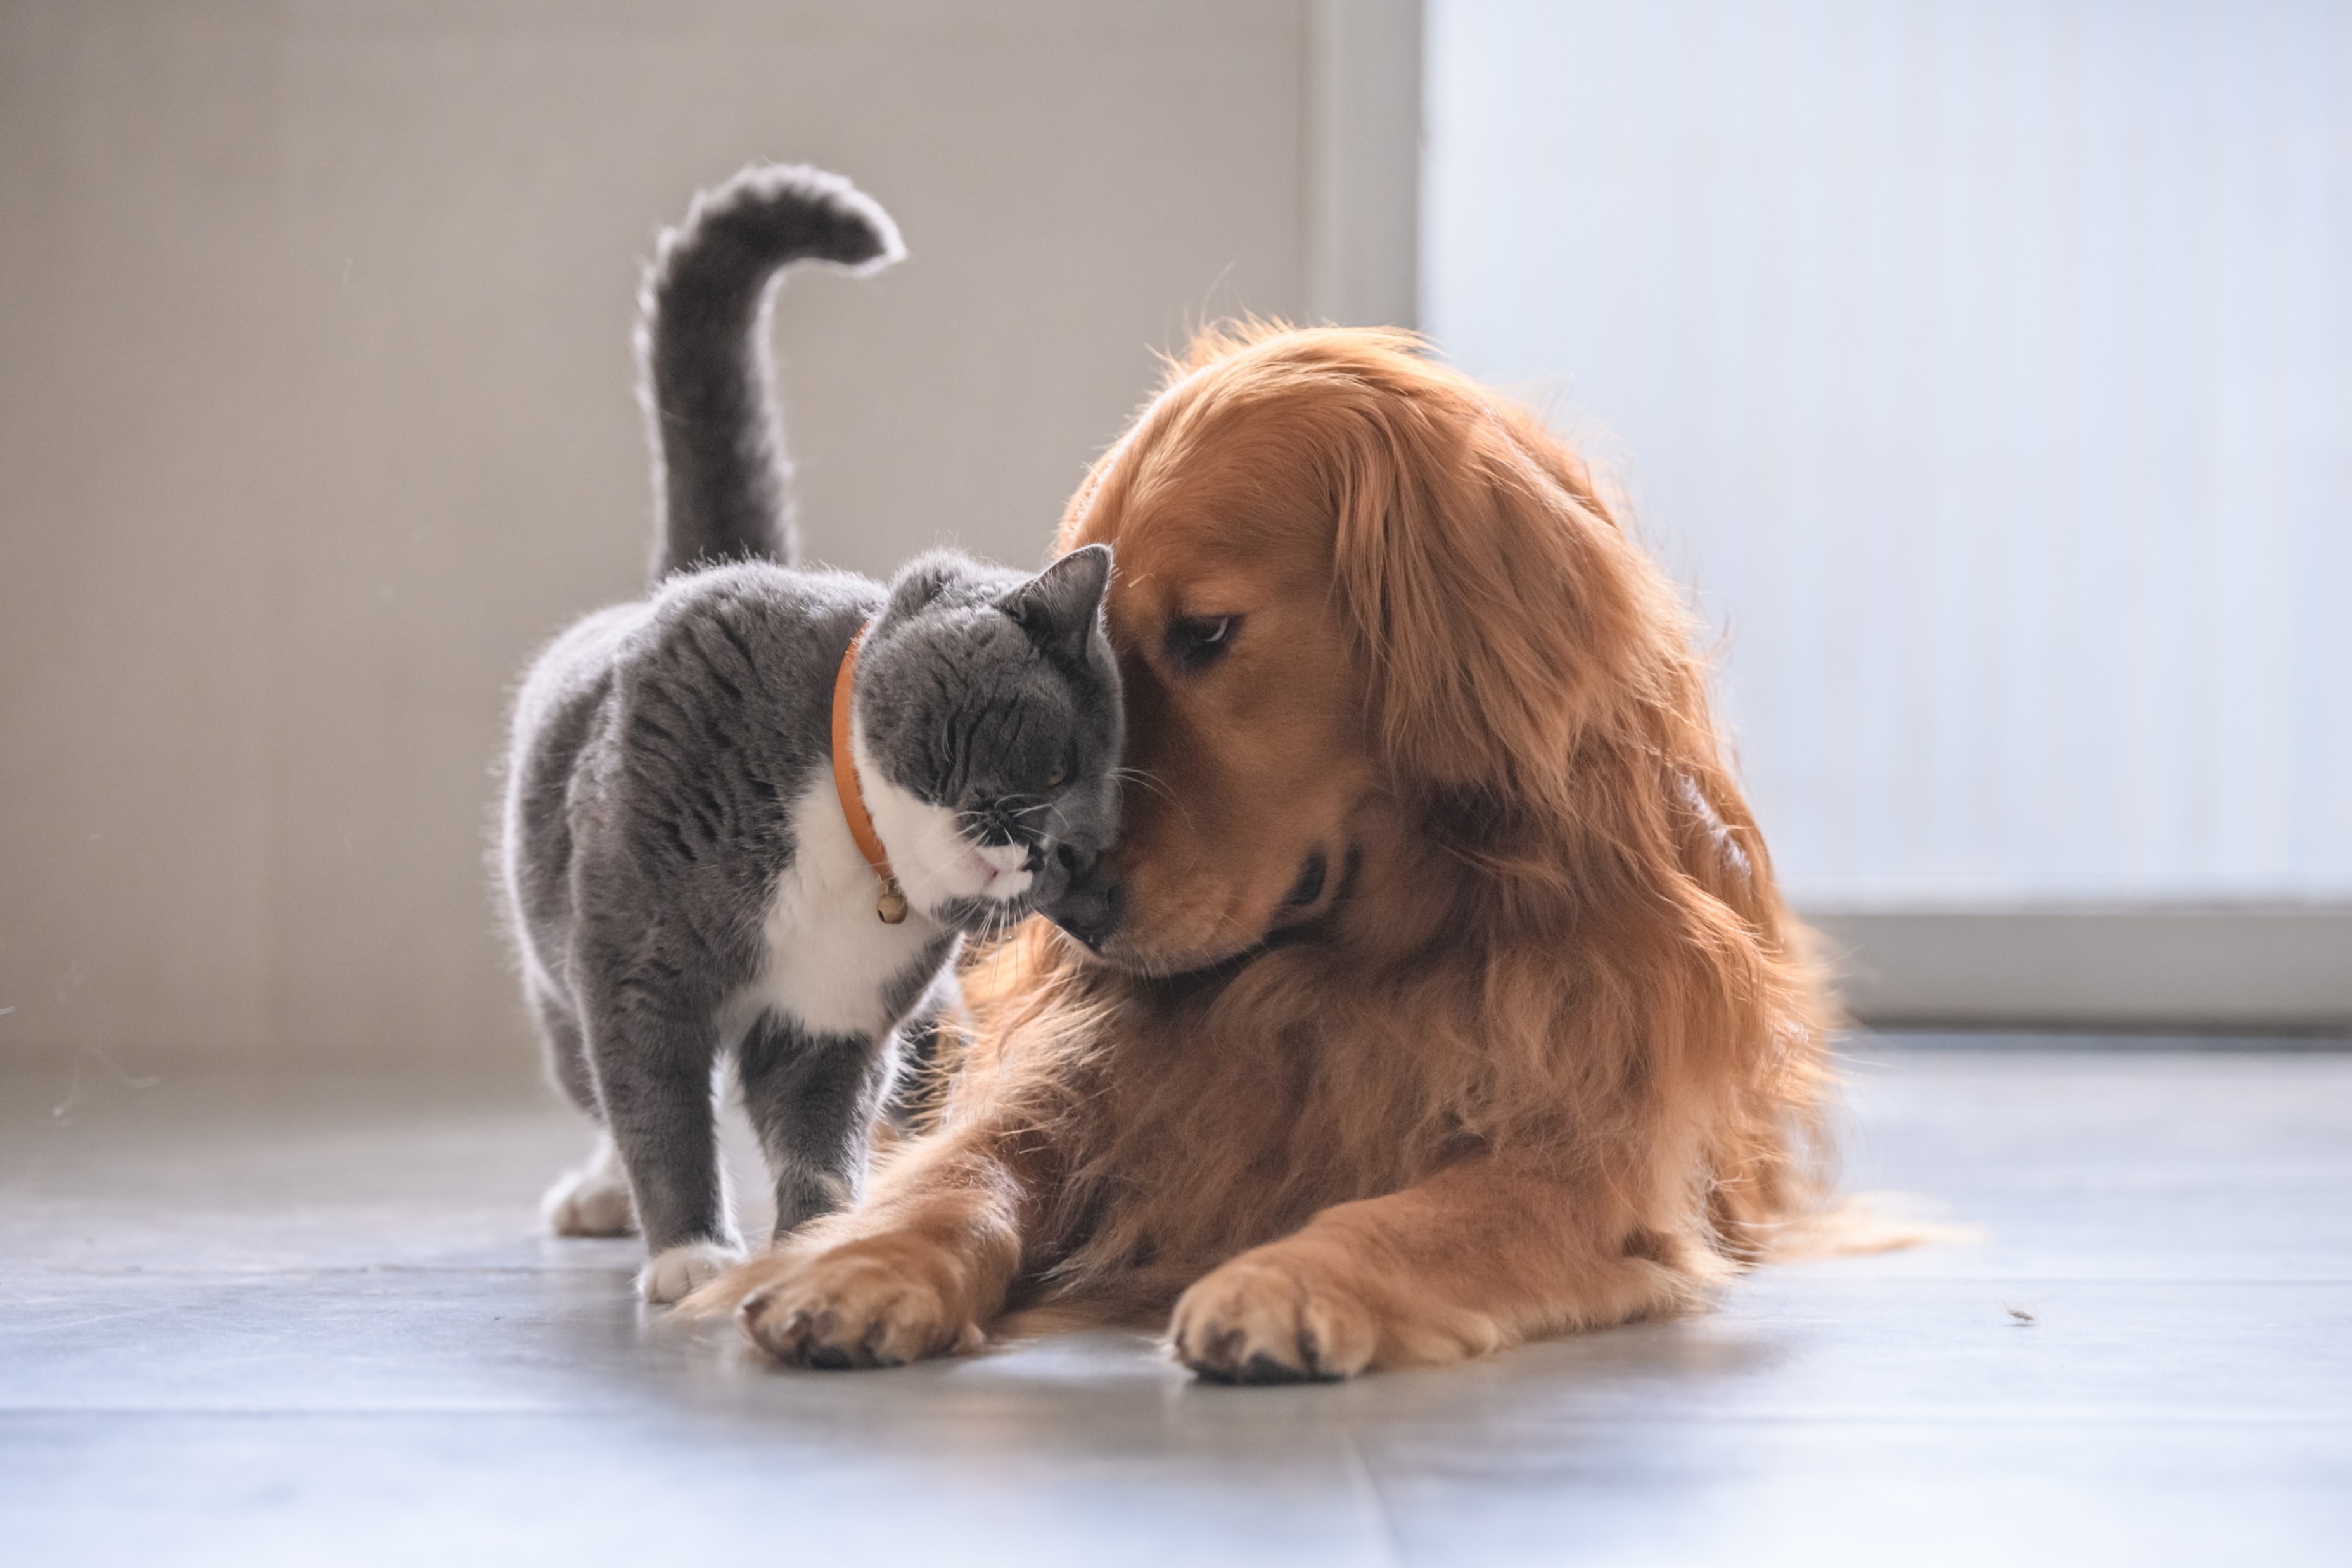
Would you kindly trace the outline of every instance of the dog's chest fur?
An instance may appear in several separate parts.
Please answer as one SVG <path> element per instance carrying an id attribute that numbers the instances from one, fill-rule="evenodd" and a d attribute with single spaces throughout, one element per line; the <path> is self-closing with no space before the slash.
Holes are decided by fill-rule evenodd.
<path id="1" fill-rule="evenodd" d="M 790 1019 L 812 1035 L 877 1036 L 890 1026 L 943 959 L 951 936 L 917 909 L 900 925 L 885 925 L 876 915 L 878 882 L 849 833 L 829 769 L 819 769 L 793 805 L 794 854 L 778 877 L 762 919 L 762 968 L 758 977 L 730 998 L 724 1011 L 726 1034 L 736 1035 L 764 1011 Z"/>

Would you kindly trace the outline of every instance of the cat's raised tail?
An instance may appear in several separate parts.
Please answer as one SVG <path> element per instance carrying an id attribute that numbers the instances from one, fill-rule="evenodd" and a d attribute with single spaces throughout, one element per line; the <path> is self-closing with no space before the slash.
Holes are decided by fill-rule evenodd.
<path id="1" fill-rule="evenodd" d="M 763 558 L 792 565 L 798 557 L 789 467 L 772 383 L 767 319 L 781 270 L 798 261 L 820 261 L 862 273 L 886 267 L 905 254 L 895 225 L 883 208 L 841 176 L 804 166 L 759 164 L 696 196 L 682 225 L 663 232 L 642 284 L 636 340 L 640 396 L 651 446 L 656 513 L 652 577 L 722 560 Z"/>

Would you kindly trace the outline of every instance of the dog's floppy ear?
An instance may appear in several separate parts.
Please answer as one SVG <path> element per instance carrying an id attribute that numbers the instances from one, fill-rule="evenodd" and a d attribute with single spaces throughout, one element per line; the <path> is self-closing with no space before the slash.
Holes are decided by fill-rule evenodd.
<path id="1" fill-rule="evenodd" d="M 1606 704 L 1633 694 L 1658 631 L 1630 544 L 1605 514 L 1573 464 L 1525 419 L 1522 430 L 1476 397 L 1441 386 L 1391 395 L 1366 410 L 1357 440 L 1344 444 L 1337 475 L 1336 578 L 1364 666 L 1370 672 L 1376 722 L 1390 761 L 1401 777 L 1516 799 L 1564 800 L 1570 758 L 1580 730 Z"/>

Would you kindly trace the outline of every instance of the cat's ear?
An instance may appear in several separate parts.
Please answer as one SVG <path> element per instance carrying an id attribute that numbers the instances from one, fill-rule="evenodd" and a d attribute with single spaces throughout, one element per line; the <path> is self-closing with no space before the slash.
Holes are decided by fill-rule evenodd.
<path id="1" fill-rule="evenodd" d="M 1067 553 L 1037 575 L 997 601 L 1000 609 L 1023 626 L 1035 644 L 1044 651 L 1074 661 L 1084 658 L 1089 638 L 1095 633 L 1111 570 L 1112 556 L 1109 547 L 1096 543 Z"/>

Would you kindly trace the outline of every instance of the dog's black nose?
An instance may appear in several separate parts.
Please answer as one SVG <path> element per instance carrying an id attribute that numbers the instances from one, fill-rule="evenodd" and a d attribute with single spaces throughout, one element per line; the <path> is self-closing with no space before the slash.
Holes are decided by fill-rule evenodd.
<path id="1" fill-rule="evenodd" d="M 1071 873 L 1062 892 L 1041 906 L 1042 914 L 1090 949 L 1097 951 L 1116 928 L 1121 915 L 1121 898 L 1118 885 L 1098 875 L 1090 861 L 1079 865 L 1077 856 L 1066 846 L 1056 852 Z"/>

